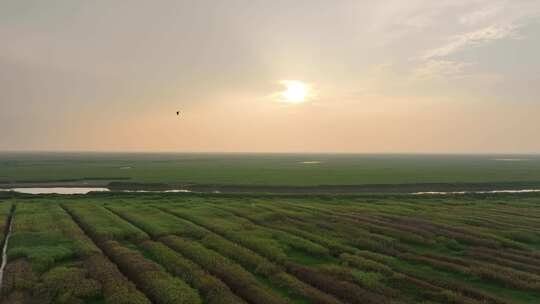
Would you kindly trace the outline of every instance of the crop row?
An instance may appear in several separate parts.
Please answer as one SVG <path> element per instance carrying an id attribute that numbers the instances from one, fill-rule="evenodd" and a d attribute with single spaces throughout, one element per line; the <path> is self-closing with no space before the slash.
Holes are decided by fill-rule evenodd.
<path id="1" fill-rule="evenodd" d="M 437 303 L 486 304 L 535 303 L 539 301 L 540 263 L 536 227 L 540 227 L 540 216 L 534 199 L 507 201 L 441 199 L 366 199 L 342 197 L 283 197 L 236 197 L 192 195 L 119 195 L 105 199 L 97 197 L 12 200 L 6 206 L 15 203 L 13 243 L 7 252 L 10 256 L 3 290 L 5 303 L 26 302 L 41 298 L 58 303 L 102 302 L 115 304 L 184 303 L 230 304 L 235 303 L 307 303 L 330 304 L 357 303 Z M 517 213 L 524 216 L 523 222 L 516 219 Z"/>
<path id="2" fill-rule="evenodd" d="M 8 251 L 8 263 L 6 267 L 2 291 L 2 297 L 6 303 L 80 303 L 102 299 L 111 304 L 122 304 L 126 303 L 149 304 L 148 300 L 135 289 L 134 285 L 121 275 L 116 266 L 106 259 L 95 245 L 80 229 L 67 213 L 56 204 L 42 203 L 18 203 L 13 218 L 13 233 L 10 239 Z"/>
<path id="3" fill-rule="evenodd" d="M 196 239 L 198 243 L 205 246 L 199 248 L 210 255 L 218 257 L 221 255 L 230 259 L 244 267 L 249 271 L 257 275 L 261 275 L 267 277 L 272 286 L 278 288 L 286 290 L 294 297 L 302 297 L 308 299 L 313 303 L 330 304 L 339 303 L 336 299 L 323 293 L 312 287 L 285 273 L 283 269 L 257 254 L 252 251 L 227 240 L 220 236 L 206 229 L 187 221 L 154 208 L 145 207 L 139 208 L 113 207 L 112 210 L 122 217 L 143 229 L 149 229 L 147 232 L 155 238 L 169 234 L 171 235 L 176 234 L 184 236 L 185 238 Z M 227 264 L 232 264 L 225 258 L 219 258 L 220 261 Z M 208 264 L 201 264 L 207 268 Z M 205 248 L 212 249 L 210 252 Z M 214 271 L 212 268 L 208 271 Z M 158 221 L 155 219 L 163 219 Z"/>
<path id="4" fill-rule="evenodd" d="M 398 269 L 393 269 L 388 264 L 394 264 L 395 259 L 390 257 L 386 258 L 382 254 L 371 253 L 367 258 L 362 256 L 354 255 L 354 253 L 361 253 L 357 250 L 349 250 L 345 247 L 342 247 L 346 249 L 346 253 L 341 256 L 344 261 L 349 264 L 364 271 L 372 271 L 379 272 L 391 277 L 386 280 L 399 284 L 396 282 L 402 280 L 407 280 L 411 283 L 418 283 L 420 288 L 422 284 L 418 279 L 410 280 L 412 274 L 407 275 L 403 273 L 394 273 Z M 459 293 L 454 294 L 453 298 L 459 297 L 459 294 L 468 294 L 474 298 L 483 299 L 491 299 L 493 303 L 498 300 L 487 294 L 471 292 L 470 289 L 453 282 L 450 283 L 444 280 L 437 280 L 437 283 L 444 288 L 440 290 L 439 289 L 437 294 L 447 294 L 451 292 L 444 289 L 448 287 Z M 256 219 L 260 224 L 267 225 L 269 224 L 262 222 L 260 212 L 256 212 L 257 216 L 254 216 L 245 211 L 253 208 L 245 208 L 240 211 L 237 207 L 237 211 L 233 211 L 251 219 Z M 375 262 L 375 260 L 380 256 L 383 263 Z M 274 218 L 279 218 L 281 222 L 284 220 L 283 216 L 274 216 Z M 402 257 L 404 258 L 414 256 L 409 254 Z M 231 207 L 223 207 L 229 210 L 234 209 Z M 464 269 L 458 266 L 459 270 L 464 271 Z M 467 302 L 466 297 L 461 302 Z M 368 251 L 363 251 L 362 253 L 368 253 Z M 331 225 L 329 224 L 324 226 L 327 227 Z M 387 296 L 390 293 L 386 292 Z M 453 264 L 447 263 L 451 266 Z M 322 237 L 316 237 L 320 239 Z"/>
<path id="5" fill-rule="evenodd" d="M 216 252 L 206 248 L 198 243 L 174 236 L 168 236 L 159 240 L 165 244 L 200 265 L 204 265 L 207 270 L 227 284 L 234 292 L 251 303 L 272 304 L 277 304 L 286 303 L 286 301 L 276 294 L 259 283 L 255 277 L 238 265 L 225 258 Z"/>
<path id="6" fill-rule="evenodd" d="M 138 240 L 147 238 L 145 233 L 132 226 L 128 223 L 118 218 L 107 210 L 99 206 L 82 206 L 66 205 L 65 207 L 76 221 L 83 229 L 99 246 L 103 251 L 119 268 L 129 279 L 155 303 L 163 304 L 167 303 L 201 303 L 201 300 L 196 290 L 193 289 L 182 280 L 171 276 L 159 265 L 147 259 L 139 252 L 122 245 L 113 239 L 116 237 L 123 241 L 130 240 Z M 104 224 L 100 227 L 95 227 L 96 224 Z M 102 217 L 96 219 L 96 215 Z"/>
<path id="7" fill-rule="evenodd" d="M 179 277 L 200 291 L 207 304 L 240 304 L 245 302 L 234 294 L 224 283 L 206 271 L 197 264 L 186 258 L 184 256 L 159 242 L 149 241 L 143 241 L 140 246 L 170 272 Z"/>
<path id="8" fill-rule="evenodd" d="M 130 279 L 131 278 L 149 298 L 156 303 L 181 304 L 195 304 L 202 302 L 197 292 L 189 286 L 182 280 L 173 277 L 164 271 L 162 267 L 155 263 L 147 259 L 139 252 L 121 245 L 115 241 L 104 241 L 101 244 L 104 251 L 119 267 Z"/>
<path id="9" fill-rule="evenodd" d="M 322 278 L 330 282 L 343 281 L 336 277 L 331 274 L 315 270 L 316 269 L 308 268 L 307 269 L 311 275 L 312 274 L 320 280 L 317 281 L 322 281 Z M 326 290 L 333 294 L 344 292 L 339 290 L 339 288 L 333 287 L 329 284 L 324 284 Z M 394 292 L 388 292 L 388 289 L 382 288 L 378 288 L 377 292 L 385 294 L 388 298 L 394 296 Z M 369 274 L 365 274 L 362 278 L 364 282 L 358 282 L 358 280 L 355 282 L 366 287 L 370 290 L 374 290 L 373 286 L 367 286 L 365 283 L 366 279 L 363 278 L 370 278 Z M 299 271 L 296 275 L 298 276 L 303 275 Z M 311 281 L 312 284 L 317 284 L 316 281 Z M 293 271 L 294 268 L 290 267 L 289 271 Z M 302 267 L 299 265 L 294 265 L 297 268 Z M 309 278 L 305 277 L 304 278 L 305 281 L 309 280 Z M 349 285 L 351 284 L 346 282 L 345 285 Z M 242 211 L 238 211 L 239 213 L 243 212 L 246 208 Z M 218 229 L 220 228 L 214 227 L 212 228 L 220 230 Z M 289 265 L 293 265 L 290 263 L 286 263 Z M 362 291 L 360 289 L 359 295 Z M 353 289 L 358 287 L 352 287 Z M 229 207 L 225 209 L 230 209 Z"/>
<path id="10" fill-rule="evenodd" d="M 308 266 L 299 265 L 294 262 L 287 260 L 284 263 L 279 256 L 268 255 L 259 245 L 245 235 L 240 235 L 231 231 L 231 229 L 224 229 L 218 224 L 207 217 L 199 216 L 194 216 L 195 212 L 181 210 L 180 208 L 170 210 L 171 212 L 196 223 L 208 229 L 225 238 L 242 245 L 260 254 L 265 254 L 270 257 L 273 261 L 284 267 L 287 271 L 303 281 L 321 290 L 333 295 L 346 302 L 358 303 L 358 301 L 364 301 L 364 303 L 372 303 L 370 299 L 376 299 L 374 303 L 386 301 L 384 296 L 378 295 L 349 282 L 344 281 L 331 274 L 322 272 Z M 229 227 L 234 229 L 232 225 L 234 222 L 229 215 L 228 219 Z M 256 227 L 251 224 L 250 229 L 261 229 L 260 227 Z M 356 296 L 351 297 L 351 294 Z M 216 212 L 212 210 L 209 212 Z"/>
<path id="11" fill-rule="evenodd" d="M 251 213 L 246 210 L 253 210 L 253 208 L 235 208 L 226 206 L 221 208 L 228 210 L 245 218 L 255 221 L 259 224 L 285 230 L 291 233 L 300 233 L 305 237 L 322 244 L 333 243 L 335 251 L 346 266 L 354 267 L 364 272 L 354 281 L 370 290 L 374 290 L 388 297 L 395 297 L 395 292 L 388 288 L 381 282 L 386 281 L 390 284 L 405 284 L 412 285 L 421 290 L 428 284 L 421 281 L 402 274 L 396 273 L 391 267 L 387 265 L 396 259 L 383 254 L 379 254 L 368 251 L 361 251 L 336 241 L 335 225 L 339 225 L 339 222 L 325 221 L 323 226 L 319 225 L 316 227 L 324 231 L 306 232 L 314 229 L 306 225 L 309 223 L 309 217 L 300 217 L 301 214 L 295 214 L 289 209 L 284 211 L 288 216 L 275 216 L 276 212 L 270 213 L 258 210 Z M 303 229 L 290 229 L 294 224 L 290 222 L 285 222 L 289 216 L 299 217 L 295 224 L 297 225 L 300 221 Z M 436 294 L 451 292 L 437 287 L 436 291 L 428 294 L 430 298 L 437 298 Z M 271 218 L 274 219 L 279 219 L 280 223 L 273 223 L 266 221 Z M 260 209 L 271 209 L 275 212 L 277 208 L 266 206 Z M 350 227 L 349 231 L 353 230 L 353 233 L 349 233 L 349 238 L 354 235 L 354 227 Z M 332 238 L 328 239 L 330 230 L 332 233 Z M 362 239 L 361 243 L 365 244 L 366 240 Z M 426 291 L 422 297 L 426 299 Z M 361 253 L 367 256 L 356 255 Z M 382 248 L 379 246 L 373 246 L 371 247 Z M 376 262 L 377 258 L 382 262 Z M 321 276 L 320 272 L 316 275 Z M 376 274 L 381 273 L 383 276 Z"/>

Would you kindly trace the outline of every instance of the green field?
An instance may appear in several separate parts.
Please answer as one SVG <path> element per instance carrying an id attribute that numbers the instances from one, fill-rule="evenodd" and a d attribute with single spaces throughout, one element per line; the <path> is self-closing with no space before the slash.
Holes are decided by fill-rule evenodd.
<path id="1" fill-rule="evenodd" d="M 206 194 L 149 193 L 145 194 L 107 193 L 72 196 L 37 196 L 3 193 L 0 197 L 0 217 L 6 230 L 10 215 L 13 225 L 7 253 L 8 260 L 1 292 L 3 303 L 335 303 L 540 303 L 540 194 L 503 195 L 471 195 L 436 197 L 423 197 L 403 195 L 337 196 L 216 195 Z"/>
<path id="2" fill-rule="evenodd" d="M 52 153 L 0 153 L 0 183 L 21 182 L 80 181 L 82 180 L 107 182 L 112 181 L 152 183 L 163 183 L 245 185 L 313 186 L 320 185 L 351 185 L 374 184 L 455 183 L 532 182 L 540 184 L 540 156 L 522 155 L 356 155 L 305 154 L 158 154 Z M 521 159 L 514 162 L 510 159 Z"/>
<path id="3" fill-rule="evenodd" d="M 439 189 L 437 183 L 473 187 L 477 183 L 500 187 L 540 187 L 540 156 L 361 155 L 223 154 L 129 154 L 1 153 L 0 158 L 0 180 L 5 188 L 15 185 L 104 185 L 122 183 L 136 187 L 143 185 L 224 185 L 231 188 L 249 185 L 254 193 L 142 193 L 108 192 L 83 195 L 28 195 L 0 191 L 0 241 L 8 240 L 7 259 L 0 294 L 0 303 L 46 303 L 168 304 L 177 303 L 244 304 L 447 303 L 482 304 L 540 303 L 540 194 L 479 194 L 428 196 L 382 193 L 376 194 L 304 194 L 282 195 L 261 193 L 281 187 L 295 187 L 319 193 L 328 189 L 320 185 L 385 185 L 395 187 L 404 184 Z"/>

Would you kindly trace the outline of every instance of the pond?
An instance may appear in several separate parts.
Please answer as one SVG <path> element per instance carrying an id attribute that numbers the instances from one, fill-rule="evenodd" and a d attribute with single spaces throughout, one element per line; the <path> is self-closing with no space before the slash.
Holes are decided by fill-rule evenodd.
<path id="1" fill-rule="evenodd" d="M 25 188 L 20 188 L 0 189 L 0 191 L 12 191 L 20 193 L 31 194 L 87 194 L 90 192 L 107 192 L 111 189 L 100 187 L 23 187 Z M 119 192 L 147 192 L 170 193 L 186 193 L 191 191 L 183 189 L 177 189 L 173 190 L 150 191 L 146 190 L 122 190 Z"/>
<path id="2" fill-rule="evenodd" d="M 19 188 L 3 189 L 3 191 L 14 191 L 19 193 L 32 194 L 86 194 L 92 191 L 111 191 L 107 188 L 91 187 L 43 187 L 39 188 Z"/>
<path id="3" fill-rule="evenodd" d="M 462 191 L 440 192 L 429 192 L 431 191 L 423 192 L 417 192 L 411 194 L 418 195 L 438 195 L 459 194 L 479 194 L 500 193 L 535 193 L 540 192 L 540 189 L 523 189 L 521 190 L 501 190 L 479 191 Z"/>

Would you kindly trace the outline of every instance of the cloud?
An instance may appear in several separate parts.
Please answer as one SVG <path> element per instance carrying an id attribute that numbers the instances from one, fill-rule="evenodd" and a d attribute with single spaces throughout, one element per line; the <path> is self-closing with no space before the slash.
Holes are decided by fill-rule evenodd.
<path id="1" fill-rule="evenodd" d="M 490 43 L 497 40 L 508 39 L 518 39 L 522 38 L 518 33 L 518 31 L 540 17 L 540 2 L 536 1 L 515 1 L 493 0 L 486 1 L 480 0 L 473 3 L 462 3 L 467 9 L 461 10 L 454 16 L 456 23 L 454 26 L 458 34 L 447 36 L 446 41 L 443 45 L 424 51 L 420 58 L 426 60 L 445 57 L 461 51 L 469 47 L 473 47 Z M 453 24 L 452 20 L 451 22 L 446 24 Z M 444 27 L 444 23 L 439 24 Z"/>
<path id="2" fill-rule="evenodd" d="M 497 16 L 501 12 L 503 11 L 503 5 L 495 5 L 493 6 L 488 6 L 472 12 L 464 14 L 463 16 L 459 17 L 459 23 L 465 25 L 477 25 L 480 23 L 493 18 Z"/>
<path id="3" fill-rule="evenodd" d="M 457 78 L 462 76 L 467 68 L 474 64 L 464 62 L 460 62 L 447 60 L 438 60 L 432 59 L 422 64 L 413 70 L 412 75 L 412 79 L 419 80 L 430 80 L 440 78 Z"/>
<path id="4" fill-rule="evenodd" d="M 469 46 L 476 46 L 488 43 L 494 41 L 507 38 L 516 38 L 517 36 L 516 32 L 517 26 L 512 24 L 501 26 L 494 26 L 494 25 L 486 27 L 473 31 L 451 37 L 448 43 L 440 47 L 428 50 L 420 58 L 427 60 L 434 58 L 439 58 L 447 56 L 460 51 Z"/>
<path id="5" fill-rule="evenodd" d="M 453 7 L 447 7 L 449 17 L 445 19 L 444 15 L 439 15 L 435 30 L 431 32 L 426 32 L 426 44 L 417 50 L 409 62 L 413 64 L 410 70 L 409 79 L 413 82 L 435 81 L 443 79 L 450 80 L 460 79 L 464 86 L 468 83 L 476 83 L 490 88 L 501 80 L 502 74 L 494 70 L 487 71 L 482 69 L 480 62 L 460 61 L 455 55 L 468 49 L 486 46 L 496 41 L 512 40 L 525 38 L 523 29 L 540 17 L 540 2 L 526 1 L 487 0 L 469 1 L 461 2 L 456 0 L 457 4 Z M 492 50 L 486 48 L 479 52 L 489 55 Z"/>

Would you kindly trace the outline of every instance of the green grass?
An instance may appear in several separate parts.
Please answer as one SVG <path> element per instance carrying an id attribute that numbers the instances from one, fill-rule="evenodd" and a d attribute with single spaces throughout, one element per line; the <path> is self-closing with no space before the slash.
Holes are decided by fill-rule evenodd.
<path id="1" fill-rule="evenodd" d="M 183 183 L 245 185 L 282 185 L 291 186 L 381 184 L 455 182 L 465 183 L 476 182 L 536 182 L 540 184 L 540 156 L 446 155 L 358 155 L 274 154 L 150 154 L 46 153 L 0 153 L 0 182 L 31 181 L 79 181 L 83 179 L 106 182 L 114 180 L 121 181 L 155 183 Z M 495 161 L 499 158 L 524 158 L 528 161 Z M 320 161 L 320 164 L 304 164 L 305 161 Z"/>
<path id="2" fill-rule="evenodd" d="M 37 202 L 27 203 L 14 201 L 13 225 L 7 253 L 8 261 L 3 289 L 4 295 L 23 294 L 30 302 L 39 299 L 44 303 L 55 301 L 59 303 L 78 303 L 82 301 L 99 301 L 102 297 L 100 283 L 89 275 L 88 270 L 83 265 L 83 258 L 89 254 L 99 254 L 99 250 L 90 242 L 79 234 L 76 227 L 70 218 L 58 204 L 41 203 Z M 22 285 L 21 281 L 26 281 Z"/>
<path id="3" fill-rule="evenodd" d="M 2 290 L 7 302 L 18 302 L 10 297 L 22 297 L 27 303 L 132 303 L 149 304 L 148 300 L 141 294 L 132 285 L 101 252 L 95 244 L 84 233 L 57 201 L 45 199 L 27 201 L 15 199 L 3 203 L 2 206 L 16 205 L 12 218 L 13 224 L 7 252 L 8 261 L 4 276 Z"/>
<path id="4" fill-rule="evenodd" d="M 8 251 L 8 255 L 9 259 L 15 259 L 21 257 L 29 259 L 35 271 L 44 271 L 51 267 L 55 262 L 76 257 L 75 239 L 65 233 L 60 218 L 69 216 L 56 204 L 48 206 L 37 203 L 30 204 L 18 204 L 13 219 L 13 233 L 10 239 Z"/>
<path id="5" fill-rule="evenodd" d="M 16 205 L 13 217 L 13 232 L 9 245 L 5 297 L 16 291 L 31 297 L 47 295 L 47 299 L 65 299 L 71 301 L 122 303 L 122 297 L 134 303 L 191 303 L 321 303 L 332 304 L 355 303 L 516 303 L 531 304 L 540 302 L 540 257 L 538 232 L 540 228 L 540 194 L 430 197 L 408 195 L 334 196 L 227 195 L 160 193 L 103 193 L 83 196 L 26 196 L 13 194 L 0 205 L 6 219 L 12 204 Z"/>

